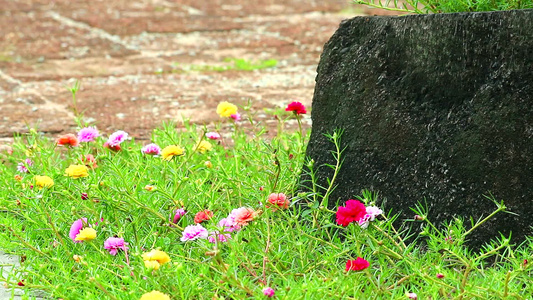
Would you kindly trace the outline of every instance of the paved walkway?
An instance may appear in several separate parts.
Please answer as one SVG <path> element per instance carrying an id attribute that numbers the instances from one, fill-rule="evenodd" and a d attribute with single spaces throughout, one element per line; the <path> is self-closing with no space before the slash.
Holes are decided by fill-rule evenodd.
<path id="1" fill-rule="evenodd" d="M 85 121 L 94 122 L 102 132 L 108 132 L 123 129 L 142 139 L 148 138 L 150 131 L 164 120 L 179 120 L 184 116 L 194 122 L 207 124 L 218 119 L 215 109 L 218 102 L 228 100 L 242 105 L 251 99 L 255 119 L 274 124 L 275 120 L 267 111 L 281 107 L 292 101 L 300 101 L 309 106 L 312 98 L 316 68 L 323 45 L 335 31 L 340 21 L 361 14 L 378 12 L 353 5 L 345 0 L 258 0 L 250 2 L 243 0 L 113 0 L 0 0 L 0 138 L 11 138 L 15 132 L 27 132 L 27 126 L 38 126 L 39 130 L 51 135 L 73 131 L 75 127 L 72 98 L 66 88 L 72 85 L 75 79 L 81 79 L 82 88 L 78 95 L 78 109 L 83 112 Z M 242 59 L 255 63 L 272 59 L 277 61 L 277 67 L 253 71 L 235 70 L 213 70 L 234 65 L 227 58 Z"/>

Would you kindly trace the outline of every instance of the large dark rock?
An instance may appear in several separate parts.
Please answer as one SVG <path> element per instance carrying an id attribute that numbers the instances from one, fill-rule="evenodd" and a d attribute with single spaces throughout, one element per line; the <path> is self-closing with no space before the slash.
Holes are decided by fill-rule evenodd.
<path id="1" fill-rule="evenodd" d="M 503 199 L 509 210 L 519 215 L 499 214 L 469 238 L 474 246 L 499 236 L 499 231 L 507 235 L 512 232 L 514 241 L 521 241 L 527 235 L 532 235 L 533 206 L 533 10 L 499 12 L 417 15 L 398 17 L 358 17 L 343 22 L 324 48 L 319 65 L 313 102 L 311 139 L 306 154 L 316 161 L 315 165 L 334 164 L 331 152 L 333 145 L 323 134 L 331 134 L 336 129 L 343 129 L 342 144 L 346 149 L 336 188 L 330 199 L 329 206 L 333 207 L 356 195 L 363 189 L 378 191 L 386 200 L 385 207 L 412 219 L 413 214 L 409 209 L 425 199 L 430 211 L 429 217 L 436 223 L 451 219 L 454 215 L 477 219 L 495 210 L 496 206 L 484 196 L 491 193 L 498 199 Z M 322 166 L 318 173 L 318 184 L 326 186 L 326 178 L 332 178 L 332 169 Z"/>

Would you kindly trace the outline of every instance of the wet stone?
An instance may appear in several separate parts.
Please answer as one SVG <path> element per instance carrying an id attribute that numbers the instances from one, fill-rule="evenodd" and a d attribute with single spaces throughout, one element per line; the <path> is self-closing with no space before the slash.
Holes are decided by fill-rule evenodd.
<path id="1" fill-rule="evenodd" d="M 476 246 L 500 236 L 498 231 L 518 242 L 533 234 L 531 226 L 533 186 L 533 76 L 533 10 L 407 16 L 401 17 L 358 17 L 344 22 L 326 45 L 319 64 L 313 101 L 312 134 L 306 153 L 321 167 L 317 175 L 319 185 L 325 186 L 333 171 L 323 164 L 335 164 L 330 153 L 335 147 L 324 135 L 342 129 L 342 148 L 346 147 L 344 159 L 329 206 L 334 207 L 357 195 L 364 189 L 379 191 L 382 200 L 377 204 L 402 215 L 399 219 L 414 218 L 410 208 L 420 203 L 428 206 L 430 220 L 439 224 L 456 216 L 463 217 L 468 228 L 470 216 L 477 220 L 490 214 L 497 207 L 483 195 L 491 195 L 504 202 L 512 214 L 500 213 L 469 236 L 471 246 Z"/>

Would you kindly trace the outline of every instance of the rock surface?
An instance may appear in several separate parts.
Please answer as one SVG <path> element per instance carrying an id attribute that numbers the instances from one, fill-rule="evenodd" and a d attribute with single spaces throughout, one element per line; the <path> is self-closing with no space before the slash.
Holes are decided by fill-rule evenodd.
<path id="1" fill-rule="evenodd" d="M 358 17 L 344 22 L 326 45 L 319 64 L 313 101 L 312 134 L 307 153 L 318 165 L 335 164 L 329 151 L 334 150 L 333 145 L 323 134 L 332 134 L 335 129 L 343 129 L 342 146 L 346 147 L 336 189 L 329 200 L 332 207 L 359 194 L 362 189 L 378 190 L 387 203 L 378 203 L 405 218 L 412 218 L 413 214 L 408 208 L 427 201 L 430 219 L 438 223 L 456 216 L 477 219 L 492 212 L 497 207 L 483 195 L 493 194 L 497 200 L 504 200 L 508 209 L 516 215 L 500 213 L 471 236 L 471 244 L 475 246 L 499 236 L 498 231 L 508 236 L 512 231 L 513 241 L 520 242 L 527 235 L 532 235 L 533 195 L 533 20 L 533 10 L 406 16 L 402 17 Z M 318 173 L 319 184 L 325 185 L 333 171 L 323 166 Z"/>

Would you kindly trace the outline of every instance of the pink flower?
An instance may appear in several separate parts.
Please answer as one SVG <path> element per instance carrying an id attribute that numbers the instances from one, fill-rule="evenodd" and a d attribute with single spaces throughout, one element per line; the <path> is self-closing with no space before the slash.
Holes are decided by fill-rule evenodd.
<path id="1" fill-rule="evenodd" d="M 408 293 L 406 293 L 406 296 L 410 299 L 416 300 L 417 298 L 417 294 L 412 292 Z"/>
<path id="2" fill-rule="evenodd" d="M 182 235 L 181 241 L 185 242 L 187 241 L 199 239 L 207 239 L 208 235 L 209 235 L 207 229 L 206 229 L 200 224 L 196 224 L 198 225 L 190 225 L 185 228 L 183 232 L 183 237 Z"/>
<path id="3" fill-rule="evenodd" d="M 224 218 L 219 221 L 218 226 L 220 228 L 225 232 L 232 232 L 239 231 L 241 228 L 241 226 L 235 223 L 234 219 L 230 216 L 228 218 Z"/>
<path id="4" fill-rule="evenodd" d="M 86 193 L 81 193 L 81 199 L 84 200 L 88 200 L 89 198 L 88 194 Z"/>
<path id="5" fill-rule="evenodd" d="M 445 277 L 444 274 L 440 273 L 437 273 L 436 276 L 438 279 L 441 279 Z"/>
<path id="6" fill-rule="evenodd" d="M 175 224 L 180 220 L 182 216 L 186 214 L 186 211 L 182 208 L 180 208 L 175 211 L 175 214 L 173 218 L 173 223 Z"/>
<path id="7" fill-rule="evenodd" d="M 357 271 L 365 269 L 369 267 L 369 262 L 366 260 L 358 256 L 356 260 L 348 260 L 346 263 L 346 271 Z"/>
<path id="8" fill-rule="evenodd" d="M 344 207 L 338 207 L 336 215 L 336 223 L 345 227 L 349 225 L 349 223 L 354 222 L 358 222 L 363 219 L 366 214 L 366 208 L 364 204 L 357 200 L 347 200 Z"/>
<path id="9" fill-rule="evenodd" d="M 129 244 L 125 242 L 123 238 L 111 237 L 104 242 L 104 248 L 108 250 L 111 255 L 115 256 L 120 248 L 121 249 L 126 252 L 129 248 L 125 245 Z"/>
<path id="10" fill-rule="evenodd" d="M 241 114 L 239 113 L 234 113 L 236 114 L 231 114 L 230 117 L 231 118 L 236 122 L 241 121 Z"/>
<path id="11" fill-rule="evenodd" d="M 266 287 L 262 290 L 264 295 L 270 298 L 271 296 L 272 298 L 275 294 L 275 292 L 273 288 L 270 287 Z"/>
<path id="12" fill-rule="evenodd" d="M 214 140 L 219 140 L 221 137 L 219 133 L 215 132 L 209 132 L 204 135 L 209 139 Z"/>
<path id="13" fill-rule="evenodd" d="M 370 221 L 374 221 L 375 217 L 376 217 L 384 212 L 376 206 L 369 206 L 367 207 L 366 208 L 366 213 L 363 218 L 358 221 L 359 225 L 363 228 L 367 228 Z"/>
<path id="14" fill-rule="evenodd" d="M 290 202 L 287 198 L 287 196 L 283 193 L 273 193 L 269 195 L 267 200 L 270 204 L 274 205 L 274 208 L 280 208 L 287 209 L 289 206 Z"/>
<path id="15" fill-rule="evenodd" d="M 154 143 L 152 143 L 145 146 L 141 148 L 142 153 L 150 155 L 160 155 L 161 151 L 161 147 Z"/>
<path id="16" fill-rule="evenodd" d="M 80 240 L 76 240 L 76 237 L 79 233 L 84 227 L 86 225 L 88 225 L 87 220 L 87 218 L 81 218 L 83 219 L 79 219 L 73 222 L 70 229 L 69 236 L 75 243 L 79 243 L 83 241 Z"/>
<path id="17" fill-rule="evenodd" d="M 82 128 L 78 133 L 78 140 L 81 142 L 91 142 L 95 140 L 99 135 L 100 137 L 99 131 L 94 127 L 84 127 L 86 128 Z"/>
<path id="18" fill-rule="evenodd" d="M 305 106 L 300 102 L 295 102 L 297 101 L 290 103 L 285 110 L 287 111 L 291 111 L 296 115 L 304 114 L 307 112 Z"/>
<path id="19" fill-rule="evenodd" d="M 259 214 L 259 213 L 250 208 L 244 207 L 242 207 L 237 209 L 233 209 L 228 218 L 231 218 L 234 223 L 240 226 L 244 226 L 255 219 Z"/>
<path id="20" fill-rule="evenodd" d="M 129 138 L 128 133 L 124 132 L 126 131 L 117 131 L 110 135 L 110 136 L 107 142 L 109 146 L 113 147 L 117 146 L 123 142 L 127 139 Z"/>
<path id="21" fill-rule="evenodd" d="M 29 167 L 33 165 L 33 161 L 32 163 L 31 159 L 27 158 L 25 161 L 26 162 L 22 162 L 18 163 L 17 167 L 17 171 L 21 173 L 25 173 L 29 172 L 27 166 Z"/>
<path id="22" fill-rule="evenodd" d="M 215 243 L 216 241 L 221 242 L 226 242 L 231 239 L 231 235 L 229 233 L 223 234 L 221 234 L 217 232 L 211 232 L 208 237 L 209 242 L 211 243 Z"/>

